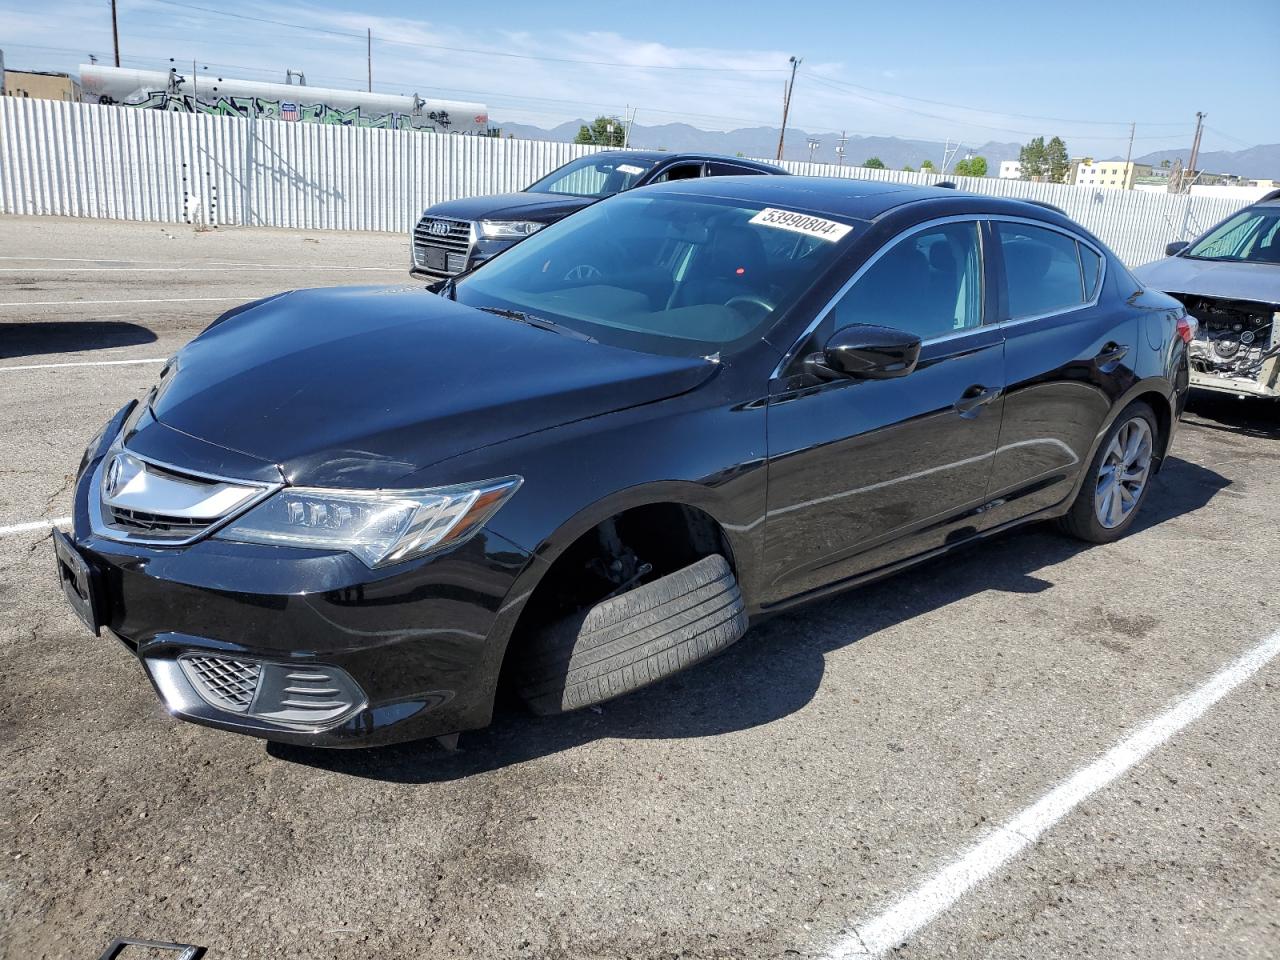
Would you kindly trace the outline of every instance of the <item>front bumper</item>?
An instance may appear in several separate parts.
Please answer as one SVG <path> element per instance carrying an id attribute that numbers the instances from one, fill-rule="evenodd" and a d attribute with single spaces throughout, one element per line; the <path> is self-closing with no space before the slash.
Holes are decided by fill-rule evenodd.
<path id="1" fill-rule="evenodd" d="M 488 260 L 518 243 L 519 239 L 508 239 L 496 240 L 479 238 L 471 244 L 466 256 L 464 269 L 452 273 L 428 269 L 418 262 L 416 251 L 411 252 L 410 275 L 433 281 L 445 280 L 452 276 L 457 276 L 474 269 Z"/>
<path id="2" fill-rule="evenodd" d="M 1280 399 L 1280 388 L 1266 385 L 1256 380 L 1247 380 L 1236 377 L 1221 377 L 1193 370 L 1190 375 L 1190 385 L 1195 388 L 1230 394 L 1241 397 L 1250 396 L 1271 399 Z"/>
<path id="3" fill-rule="evenodd" d="M 368 746 L 473 729 L 488 724 L 505 646 L 520 611 L 520 603 L 507 601 L 513 582 L 534 560 L 521 548 L 486 529 L 452 551 L 374 571 L 349 554 L 205 539 L 184 547 L 150 547 L 104 539 L 91 533 L 87 505 L 99 451 L 86 462 L 76 484 L 73 544 L 91 569 L 97 595 L 98 622 L 134 652 L 170 713 L 189 721 L 277 741 L 328 747 Z M 270 709 L 275 719 L 225 708 L 193 679 L 191 655 L 271 667 L 277 681 L 338 690 L 337 707 L 317 723 L 304 712 Z"/>

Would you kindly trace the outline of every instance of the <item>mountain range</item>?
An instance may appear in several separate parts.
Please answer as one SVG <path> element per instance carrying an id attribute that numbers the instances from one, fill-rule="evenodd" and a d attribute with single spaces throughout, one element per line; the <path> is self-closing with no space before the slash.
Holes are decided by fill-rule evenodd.
<path id="1" fill-rule="evenodd" d="M 704 130 L 682 122 L 650 126 L 634 124 L 629 141 L 636 148 L 699 151 L 759 158 L 774 157 L 780 129 L 766 126 L 720 131 Z M 908 165 L 918 169 L 926 158 L 938 169 L 942 167 L 944 145 L 938 142 L 895 137 L 849 135 L 845 150 L 845 163 L 862 166 L 868 158 L 878 157 L 892 170 Z M 1280 179 L 1280 144 L 1269 144 L 1233 151 L 1202 151 L 1197 164 L 1203 169 L 1214 173 L 1232 173 L 1247 177 Z M 839 132 L 812 132 L 789 126 L 784 151 L 785 160 L 810 160 L 809 139 L 820 141 L 812 159 L 834 164 Z M 504 135 L 537 140 L 572 141 L 587 120 L 577 119 L 548 129 L 519 123 L 497 123 Z M 979 144 L 961 144 L 952 160 L 971 155 L 987 158 L 990 176 L 996 175 L 1001 161 L 1018 159 L 1020 143 L 991 141 Z M 1190 149 L 1157 151 L 1134 158 L 1138 162 L 1159 166 L 1162 160 L 1180 158 L 1185 166 Z"/>
<path id="2" fill-rule="evenodd" d="M 722 131 L 704 130 L 685 123 L 671 123 L 651 126 L 636 124 L 631 129 L 630 144 L 636 148 L 699 151 L 759 158 L 772 158 L 776 152 L 780 129 L 766 126 Z M 892 137 L 849 135 L 845 151 L 845 163 L 862 166 L 867 158 L 879 157 L 888 168 L 899 169 L 908 164 L 917 169 L 926 158 L 941 170 L 945 145 L 935 142 Z M 816 161 L 834 163 L 840 134 L 836 132 L 812 132 L 788 126 L 784 159 L 801 161 L 811 159 L 807 143 L 811 138 L 821 142 L 813 157 Z M 510 134 L 522 139 L 572 141 L 586 120 L 573 120 L 548 129 L 515 123 L 498 123 L 504 136 Z M 961 145 L 955 154 L 955 160 L 970 154 L 986 157 L 993 175 L 1001 160 L 1017 158 L 1021 144 L 993 142 Z"/>

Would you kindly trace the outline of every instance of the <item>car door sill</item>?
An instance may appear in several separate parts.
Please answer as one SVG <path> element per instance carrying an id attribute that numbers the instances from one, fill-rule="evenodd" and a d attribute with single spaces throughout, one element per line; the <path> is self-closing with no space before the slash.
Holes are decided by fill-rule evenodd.
<path id="1" fill-rule="evenodd" d="M 871 570 L 768 604 L 762 604 L 755 613 L 756 616 L 769 616 L 840 592 L 884 579 L 915 565 L 987 539 L 1024 525 L 1052 518 L 1064 513 L 1064 503 L 1059 503 L 1025 516 L 1018 517 L 985 530 L 975 530 L 969 535 L 905 559 Z"/>

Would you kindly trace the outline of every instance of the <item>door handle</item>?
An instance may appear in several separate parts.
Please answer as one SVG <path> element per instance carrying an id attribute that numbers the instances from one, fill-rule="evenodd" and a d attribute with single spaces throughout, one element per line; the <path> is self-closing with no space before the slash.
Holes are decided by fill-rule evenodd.
<path id="1" fill-rule="evenodd" d="M 1094 359 L 1098 366 L 1105 366 L 1116 363 L 1120 360 L 1128 353 L 1130 348 L 1126 345 L 1119 344 L 1113 341 L 1107 343 L 1095 357 Z"/>
<path id="2" fill-rule="evenodd" d="M 963 416 L 976 415 L 983 406 L 998 398 L 1000 390 L 987 388 L 980 384 L 975 384 L 966 389 L 959 399 L 952 405 Z"/>

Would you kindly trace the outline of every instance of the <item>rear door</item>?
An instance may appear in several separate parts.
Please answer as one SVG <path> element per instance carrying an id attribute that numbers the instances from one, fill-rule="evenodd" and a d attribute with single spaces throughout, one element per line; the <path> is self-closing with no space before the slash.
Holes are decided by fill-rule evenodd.
<path id="1" fill-rule="evenodd" d="M 769 478 L 765 527 L 766 604 L 847 579 L 939 546 L 973 523 L 972 512 L 984 502 L 1000 428 L 1004 374 L 1002 330 L 983 324 L 990 308 L 979 221 L 973 218 L 949 218 L 912 227 L 891 241 L 863 266 L 821 315 L 816 327 L 772 385 L 768 414 Z M 915 333 L 924 340 L 917 370 L 899 379 L 812 381 L 797 360 L 822 346 L 837 328 L 856 323 L 877 324 Z"/>
<path id="2" fill-rule="evenodd" d="M 993 522 L 1031 513 L 1059 502 L 1070 492 L 1115 401 L 1137 378 L 1130 366 L 1141 346 L 1136 338 L 1143 335 L 1136 312 L 1118 297 L 1101 297 L 1106 283 L 1106 259 L 1094 245 L 1072 232 L 1043 222 L 1010 218 L 992 218 L 992 259 L 999 268 L 1000 316 L 1005 333 L 1006 378 L 1003 428 L 991 478 L 991 496 L 1005 501 L 989 518 Z"/>

